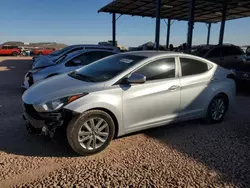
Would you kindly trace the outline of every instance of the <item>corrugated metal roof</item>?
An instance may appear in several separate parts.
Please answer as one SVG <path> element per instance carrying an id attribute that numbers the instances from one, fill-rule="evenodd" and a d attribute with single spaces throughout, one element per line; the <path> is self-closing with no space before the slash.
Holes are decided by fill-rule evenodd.
<path id="1" fill-rule="evenodd" d="M 250 16 L 250 0 L 196 0 L 195 11 L 195 22 L 204 22 L 209 23 L 207 22 L 215 23 L 221 21 L 222 13 L 222 6 L 225 1 L 229 2 L 228 3 L 228 8 L 226 20 L 236 19 Z M 116 13 L 135 16 L 149 17 L 156 18 L 156 0 L 116 0 L 101 8 L 98 12 Z M 189 0 L 162 0 L 161 4 L 161 18 L 170 18 L 176 20 L 181 20 L 188 21 L 189 5 Z"/>

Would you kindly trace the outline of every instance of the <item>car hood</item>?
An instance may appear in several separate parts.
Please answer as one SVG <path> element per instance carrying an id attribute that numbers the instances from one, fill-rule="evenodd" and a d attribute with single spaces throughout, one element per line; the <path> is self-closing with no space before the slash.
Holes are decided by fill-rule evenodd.
<path id="1" fill-rule="evenodd" d="M 36 60 L 33 64 L 32 69 L 36 69 L 45 67 L 55 65 L 54 61 L 53 63 L 53 58 L 50 58 L 46 56 L 40 56 L 42 57 L 38 57 L 40 58 Z"/>
<path id="2" fill-rule="evenodd" d="M 62 75 L 55 76 L 44 80 L 34 85 L 27 90 L 25 92 L 22 97 L 23 101 L 24 102 L 28 104 L 39 104 L 44 103 L 58 99 L 69 96 L 82 93 L 87 93 L 96 91 L 100 90 L 104 88 L 104 83 L 102 82 L 99 83 L 87 82 L 70 77 L 68 74 L 60 74 Z"/>

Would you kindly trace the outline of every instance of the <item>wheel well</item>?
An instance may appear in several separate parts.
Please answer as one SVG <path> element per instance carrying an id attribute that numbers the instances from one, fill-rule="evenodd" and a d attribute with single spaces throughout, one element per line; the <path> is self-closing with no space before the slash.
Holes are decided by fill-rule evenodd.
<path id="1" fill-rule="evenodd" d="M 88 109 L 91 110 L 100 110 L 105 112 L 109 114 L 114 122 L 115 126 L 115 132 L 114 137 L 117 137 L 119 128 L 118 126 L 118 122 L 116 117 L 110 110 L 103 108 L 94 108 L 92 109 Z"/>

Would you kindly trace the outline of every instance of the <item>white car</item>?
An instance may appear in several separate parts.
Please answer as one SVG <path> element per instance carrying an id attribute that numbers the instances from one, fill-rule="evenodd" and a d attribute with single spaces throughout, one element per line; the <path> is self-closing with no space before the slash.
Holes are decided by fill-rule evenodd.
<path id="1" fill-rule="evenodd" d="M 218 123 L 222 121 L 227 111 L 234 101 L 235 93 L 235 89 L 234 74 L 230 71 L 219 66 L 212 62 L 202 58 L 190 55 L 180 53 L 145 51 L 135 52 L 121 53 L 104 58 L 68 74 L 64 74 L 53 77 L 36 84 L 27 90 L 22 97 L 24 105 L 24 117 L 28 122 L 27 127 L 29 131 L 36 130 L 52 136 L 59 126 L 67 126 L 67 139 L 72 148 L 78 153 L 82 155 L 87 155 L 96 153 L 105 149 L 114 137 L 154 127 L 165 125 L 174 122 L 200 118 L 204 118 L 211 123 Z"/>

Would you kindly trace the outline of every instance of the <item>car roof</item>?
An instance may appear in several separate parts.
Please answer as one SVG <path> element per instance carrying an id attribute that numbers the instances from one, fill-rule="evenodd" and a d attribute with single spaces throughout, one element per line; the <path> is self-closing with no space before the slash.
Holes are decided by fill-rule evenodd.
<path id="1" fill-rule="evenodd" d="M 125 52 L 121 54 L 135 55 L 142 56 L 143 56 L 148 58 L 160 55 L 169 54 L 167 55 L 174 54 L 172 55 L 184 54 L 179 52 L 165 51 L 132 51 L 130 52 Z"/>
<path id="2" fill-rule="evenodd" d="M 117 47 L 104 45 L 90 44 L 75 44 L 77 45 L 73 45 L 67 46 L 72 48 L 79 47 L 90 47 L 101 48 L 105 49 L 103 48 L 110 49 L 119 49 Z"/>

